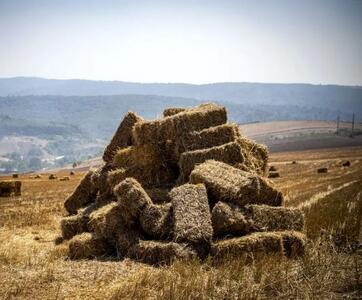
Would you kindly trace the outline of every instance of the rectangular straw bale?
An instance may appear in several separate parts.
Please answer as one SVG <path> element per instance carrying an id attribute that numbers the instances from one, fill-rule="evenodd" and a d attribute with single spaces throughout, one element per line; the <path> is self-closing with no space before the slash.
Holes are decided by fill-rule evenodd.
<path id="1" fill-rule="evenodd" d="M 93 234 L 87 233 L 83 233 L 75 236 L 70 240 L 69 246 L 69 250 L 68 254 L 69 258 L 74 260 L 81 259 L 91 259 L 104 256 L 111 254 L 112 250 L 113 250 L 111 246 L 103 239 L 97 238 L 92 235 Z"/>
<path id="2" fill-rule="evenodd" d="M 203 149 L 218 146 L 232 142 L 236 140 L 240 135 L 239 127 L 235 124 L 225 124 L 217 126 L 208 128 L 199 131 L 194 131 L 187 133 L 181 137 L 178 143 L 178 151 L 181 155 L 182 152 Z"/>
<path id="3" fill-rule="evenodd" d="M 0 197 L 9 197 L 13 195 L 16 196 L 20 196 L 21 194 L 21 185 L 22 185 L 21 181 L 0 181 Z"/>
<path id="4" fill-rule="evenodd" d="M 302 233 L 297 231 L 284 231 L 280 233 L 282 237 L 284 252 L 284 253 L 287 257 L 294 258 L 300 257 L 304 255 L 305 254 L 306 238 L 305 234 Z"/>
<path id="5" fill-rule="evenodd" d="M 132 138 L 132 130 L 134 125 L 138 122 L 144 120 L 132 112 L 128 112 L 120 124 L 115 133 L 109 144 L 105 149 L 103 156 L 103 160 L 108 163 L 112 162 L 114 155 L 118 149 L 124 148 L 133 145 Z"/>
<path id="6" fill-rule="evenodd" d="M 247 204 L 265 204 L 273 206 L 281 206 L 283 199 L 283 194 L 273 187 L 271 182 L 266 179 L 254 174 L 240 170 L 222 162 L 213 160 L 209 160 L 204 163 L 196 166 L 190 176 L 190 183 L 204 183 L 208 191 L 208 194 L 211 200 L 218 200 L 226 202 L 231 202 L 243 206 Z"/>
<path id="7" fill-rule="evenodd" d="M 185 184 L 171 190 L 170 195 L 172 200 L 174 228 L 174 240 L 178 242 L 185 242 L 193 244 L 209 244 L 213 235 L 213 231 L 211 221 L 211 217 L 206 190 L 204 185 L 200 184 L 195 185 L 189 184 Z"/>
<path id="8" fill-rule="evenodd" d="M 252 221 L 247 218 L 244 214 L 243 210 L 237 205 L 232 203 L 227 203 L 219 201 L 213 208 L 212 213 L 212 222 L 214 233 L 216 236 L 229 234 L 234 235 L 238 234 L 241 235 L 251 232 L 252 226 Z"/>
<path id="9" fill-rule="evenodd" d="M 128 255 L 128 253 L 132 247 L 140 242 L 140 239 L 144 238 L 139 229 L 135 226 L 123 226 L 115 233 L 117 255 L 120 259 Z"/>
<path id="10" fill-rule="evenodd" d="M 192 259 L 196 257 L 196 253 L 187 247 L 186 245 L 172 242 L 148 241 L 141 241 L 129 250 L 129 255 L 130 257 L 141 262 L 153 265 L 158 265 L 169 264 L 177 260 L 188 260 Z"/>
<path id="11" fill-rule="evenodd" d="M 167 239 L 171 237 L 173 227 L 172 214 L 172 207 L 171 203 L 165 203 L 167 204 L 159 205 L 151 204 L 146 206 L 142 211 L 139 219 L 142 229 L 150 236 L 157 239 Z"/>
<path id="12" fill-rule="evenodd" d="M 141 185 L 136 179 L 132 178 L 127 178 L 117 185 L 114 189 L 114 193 L 118 200 L 118 203 L 121 208 L 122 212 L 125 216 L 126 219 L 134 220 L 138 220 L 140 214 L 144 207 L 148 205 L 152 204 L 152 201 L 147 194 Z"/>
<path id="13" fill-rule="evenodd" d="M 163 116 L 166 117 L 174 115 L 187 110 L 186 108 L 180 108 L 174 107 L 172 108 L 166 108 L 163 112 Z"/>
<path id="14" fill-rule="evenodd" d="M 94 232 L 95 236 L 100 237 L 107 239 L 112 239 L 115 237 L 115 233 L 119 230 L 120 227 L 124 226 L 124 218 L 123 220 L 121 209 L 118 203 L 113 202 L 98 209 L 91 213 L 90 216 L 89 225 L 92 232 Z"/>
<path id="15" fill-rule="evenodd" d="M 241 148 L 239 144 L 235 142 L 231 142 L 223 145 L 205 149 L 191 151 L 185 152 L 181 154 L 179 162 L 180 172 L 180 182 L 186 182 L 188 179 L 190 174 L 195 167 L 195 166 L 204 162 L 211 159 L 217 161 L 221 161 L 225 163 L 230 164 L 242 163 L 245 159 Z"/>
<path id="16" fill-rule="evenodd" d="M 253 231 L 272 231 L 291 230 L 302 231 L 304 227 L 304 216 L 302 210 L 297 208 L 279 207 L 273 207 L 265 205 L 247 205 L 244 213 L 248 218 L 252 220 L 253 224 Z"/>
<path id="17" fill-rule="evenodd" d="M 125 169 L 129 177 L 134 177 L 146 187 L 151 187 L 155 185 L 162 185 L 167 184 L 176 180 L 177 175 L 167 164 L 159 151 L 159 149 L 153 145 L 143 145 L 139 146 L 133 146 L 119 150 L 114 157 L 113 163 L 116 167 Z"/>
<path id="18" fill-rule="evenodd" d="M 79 213 L 76 215 L 69 216 L 63 218 L 60 223 L 60 226 L 63 239 L 67 240 L 78 234 L 89 231 L 88 230 L 88 225 L 89 217 L 86 215 L 81 214 L 83 213 Z"/>
<path id="19" fill-rule="evenodd" d="M 186 132 L 195 131 L 214 126 L 225 124 L 227 120 L 226 111 L 224 107 L 214 104 L 205 104 L 176 114 L 171 116 L 156 120 L 136 123 L 133 130 L 133 136 L 137 145 L 150 144 L 158 144 L 169 140 L 174 141 L 182 134 Z"/>
<path id="20" fill-rule="evenodd" d="M 257 143 L 256 142 L 245 137 L 239 137 L 237 140 L 242 148 L 245 155 L 245 160 L 244 164 L 250 169 L 255 171 L 259 174 L 264 175 L 267 169 L 268 160 L 268 156 L 269 156 L 267 147 L 265 145 Z"/>
<path id="21" fill-rule="evenodd" d="M 65 209 L 67 210 L 69 214 L 76 214 L 78 209 L 85 206 L 91 202 L 95 201 L 96 196 L 98 191 L 94 185 L 92 179 L 93 171 L 89 171 L 83 178 L 70 196 L 66 200 L 64 204 Z"/>

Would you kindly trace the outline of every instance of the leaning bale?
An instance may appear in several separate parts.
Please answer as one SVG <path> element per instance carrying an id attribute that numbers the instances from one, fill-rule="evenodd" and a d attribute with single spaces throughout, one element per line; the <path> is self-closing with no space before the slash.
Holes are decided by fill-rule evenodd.
<path id="1" fill-rule="evenodd" d="M 80 213 L 79 214 L 66 217 L 64 217 L 61 221 L 60 225 L 63 239 L 67 240 L 78 234 L 89 231 L 88 230 L 88 225 L 89 217 Z"/>
<path id="2" fill-rule="evenodd" d="M 137 122 L 134 127 L 133 132 L 133 136 L 137 145 L 152 144 L 159 144 L 168 141 L 175 141 L 180 136 L 186 132 L 196 131 L 226 123 L 227 119 L 226 111 L 224 107 L 214 104 L 205 104 L 199 106 L 162 119 L 144 122 Z"/>
<path id="3" fill-rule="evenodd" d="M 103 239 L 94 237 L 91 233 L 83 233 L 72 238 L 69 244 L 69 251 L 68 255 L 70 259 L 76 260 L 81 259 L 91 259 L 104 256 L 111 254 L 110 251 L 112 249 L 107 242 Z"/>
<path id="4" fill-rule="evenodd" d="M 301 209 L 296 208 L 280 207 L 273 207 L 265 205 L 247 205 L 244 210 L 244 214 L 248 219 L 252 220 L 253 226 L 253 231 L 278 231 L 291 230 L 302 231 L 304 227 L 304 215 Z"/>
<path id="5" fill-rule="evenodd" d="M 187 110 L 186 108 L 179 108 L 173 107 L 175 108 L 166 108 L 163 112 L 163 116 L 165 117 L 172 116 L 181 112 L 183 112 Z"/>
<path id="6" fill-rule="evenodd" d="M 102 237 L 108 239 L 112 239 L 115 237 L 115 233 L 123 226 L 124 220 L 122 216 L 121 208 L 117 202 L 113 202 L 98 209 L 91 213 L 90 216 L 89 225 L 92 232 L 98 237 Z"/>
<path id="7" fill-rule="evenodd" d="M 65 209 L 71 214 L 76 214 L 78 209 L 85 206 L 96 199 L 97 189 L 95 188 L 91 179 L 93 172 L 89 171 L 83 178 L 78 185 L 74 191 L 66 200 L 64 204 Z"/>
<path id="8" fill-rule="evenodd" d="M 133 145 L 132 138 L 132 129 L 136 122 L 144 120 L 132 112 L 128 112 L 119 126 L 110 143 L 106 148 L 103 155 L 103 160 L 109 163 L 113 161 L 113 157 L 118 149 L 124 148 Z"/>
<path id="9" fill-rule="evenodd" d="M 140 214 L 143 209 L 148 205 L 152 204 L 152 201 L 147 194 L 138 181 L 133 178 L 127 178 L 119 184 L 114 188 L 114 193 L 118 199 L 118 203 L 121 208 L 122 213 L 126 219 L 134 220 L 138 220 Z"/>
<path id="10" fill-rule="evenodd" d="M 118 151 L 114 157 L 113 164 L 118 168 L 126 169 L 128 176 L 135 178 L 146 187 L 151 187 L 157 185 L 163 185 L 171 183 L 175 181 L 178 175 L 165 161 L 158 148 L 153 145 L 143 145 L 139 146 L 132 146 Z"/>
<path id="11" fill-rule="evenodd" d="M 148 189 L 144 189 L 152 200 L 153 203 L 158 204 L 162 204 L 171 202 L 171 199 L 169 195 L 170 189 L 166 188 L 152 188 Z"/>
<path id="12" fill-rule="evenodd" d="M 256 142 L 245 137 L 238 138 L 238 142 L 243 150 L 245 157 L 245 161 L 244 163 L 248 169 L 256 172 L 261 175 L 265 174 L 267 168 L 268 158 L 268 151 L 266 145 L 256 143 Z"/>
<path id="13" fill-rule="evenodd" d="M 108 180 L 109 173 L 113 170 L 114 170 L 114 166 L 110 164 L 106 164 L 94 171 L 91 177 L 92 182 L 94 187 L 98 190 L 100 194 L 108 194 L 112 193 Z"/>
<path id="14" fill-rule="evenodd" d="M 195 167 L 190 176 L 190 183 L 204 183 L 208 191 L 208 195 L 212 201 L 218 201 L 231 202 L 243 206 L 247 204 L 265 204 L 273 206 L 281 206 L 283 199 L 283 194 L 274 188 L 269 181 L 259 176 L 259 175 L 246 172 L 233 167 L 225 163 L 213 160 L 209 160 Z"/>
<path id="15" fill-rule="evenodd" d="M 172 206 L 170 202 L 166 204 L 160 205 L 151 204 L 146 206 L 142 211 L 139 219 L 142 229 L 150 236 L 157 239 L 167 239 L 171 237 L 173 227 L 172 216 Z"/>
<path id="16" fill-rule="evenodd" d="M 212 211 L 212 222 L 214 233 L 217 236 L 229 234 L 234 235 L 242 235 L 251 232 L 253 224 L 251 220 L 246 217 L 243 210 L 238 205 L 219 201 L 214 207 Z"/>
<path id="17" fill-rule="evenodd" d="M 178 147 L 177 151 L 181 154 L 182 152 L 203 149 L 218 146 L 232 142 L 236 140 L 240 136 L 240 132 L 239 127 L 235 124 L 224 124 L 218 126 L 207 128 L 200 131 L 195 131 L 187 133 L 181 136 L 178 142 Z"/>
<path id="18" fill-rule="evenodd" d="M 180 170 L 180 182 L 186 182 L 188 179 L 190 174 L 196 165 L 200 164 L 210 159 L 223 162 L 229 164 L 243 163 L 245 159 L 240 146 L 237 142 L 232 142 L 223 145 L 205 149 L 191 151 L 185 152 L 181 154 L 179 162 Z"/>
<path id="19" fill-rule="evenodd" d="M 190 249 L 185 245 L 177 243 L 171 242 L 149 241 L 141 241 L 137 244 L 131 248 L 128 255 L 133 259 L 146 263 L 154 265 L 158 265 L 169 264 L 177 260 L 188 260 L 192 259 L 196 257 L 196 253 Z"/>
<path id="20" fill-rule="evenodd" d="M 194 185 L 190 184 L 187 184 L 174 188 L 170 193 L 172 201 L 174 226 L 174 240 L 177 242 L 184 242 L 192 244 L 203 244 L 207 245 L 210 244 L 213 234 L 210 211 L 205 186 L 201 184 Z"/>

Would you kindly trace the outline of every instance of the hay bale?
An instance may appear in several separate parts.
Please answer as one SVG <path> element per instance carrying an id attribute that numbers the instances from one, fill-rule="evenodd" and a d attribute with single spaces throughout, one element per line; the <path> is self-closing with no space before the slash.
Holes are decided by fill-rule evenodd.
<path id="1" fill-rule="evenodd" d="M 97 191 L 91 179 L 94 171 L 89 171 L 83 178 L 78 185 L 71 195 L 67 198 L 64 204 L 65 208 L 69 214 L 76 214 L 78 209 L 81 208 L 94 201 L 96 197 Z"/>
<path id="2" fill-rule="evenodd" d="M 320 173 L 328 173 L 328 168 L 324 167 L 322 168 L 318 168 L 317 172 Z"/>
<path id="3" fill-rule="evenodd" d="M 196 257 L 196 253 L 187 247 L 186 245 L 172 242 L 148 241 L 141 241 L 131 248 L 128 254 L 130 258 L 149 264 L 156 265 L 170 264 L 176 260 L 188 260 L 192 259 Z"/>
<path id="4" fill-rule="evenodd" d="M 12 178 L 15 178 L 13 179 L 18 178 L 19 178 L 19 174 L 15 173 L 13 175 L 12 173 Z"/>
<path id="5" fill-rule="evenodd" d="M 16 196 L 20 196 L 21 194 L 21 188 L 22 184 L 21 181 L 0 181 L 0 197 L 9 197 L 13 195 Z"/>
<path id="6" fill-rule="evenodd" d="M 217 236 L 228 234 L 235 235 L 242 235 L 251 232 L 252 228 L 253 222 L 245 216 L 242 208 L 235 204 L 229 203 L 225 203 L 220 201 L 213 207 L 212 214 L 212 223 L 214 234 Z"/>
<path id="7" fill-rule="evenodd" d="M 210 159 L 223 162 L 229 164 L 243 163 L 245 159 L 240 146 L 237 142 L 232 142 L 223 145 L 205 149 L 191 151 L 185 152 L 181 154 L 179 162 L 180 170 L 180 176 L 179 181 L 184 182 L 188 181 L 189 176 L 192 171 L 196 165 L 200 164 Z"/>
<path id="8" fill-rule="evenodd" d="M 170 195 L 173 209 L 174 231 L 174 241 L 179 242 L 184 242 L 192 244 L 201 244 L 206 245 L 210 244 L 213 234 L 213 230 L 211 222 L 211 217 L 205 185 L 199 184 L 195 185 L 189 184 L 185 184 L 171 190 Z"/>
<path id="9" fill-rule="evenodd" d="M 172 207 L 171 203 L 166 203 L 168 204 L 158 205 L 152 204 L 148 205 L 144 208 L 140 214 L 139 220 L 142 228 L 147 234 L 153 238 L 160 239 L 167 239 L 171 237 L 173 227 L 172 214 Z"/>
<path id="10" fill-rule="evenodd" d="M 303 256 L 305 253 L 306 240 L 306 236 L 303 233 L 295 231 L 285 231 L 280 233 L 282 237 L 282 238 L 284 253 L 287 257 L 292 258 L 297 258 Z"/>
<path id="11" fill-rule="evenodd" d="M 268 178 L 279 178 L 280 176 L 279 172 L 270 172 L 268 176 Z"/>
<path id="12" fill-rule="evenodd" d="M 152 201 L 147 194 L 138 181 L 133 178 L 126 178 L 114 188 L 114 193 L 118 200 L 119 206 L 120 206 L 125 217 L 125 219 L 138 220 L 140 214 L 143 209 L 148 205 L 152 204 Z"/>
<path id="13" fill-rule="evenodd" d="M 186 108 L 179 108 L 173 107 L 175 108 L 166 108 L 163 112 L 163 116 L 165 117 L 172 116 L 181 112 L 183 112 L 187 110 Z"/>
<path id="14" fill-rule="evenodd" d="M 267 204 L 273 206 L 281 206 L 283 199 L 283 194 L 274 188 L 270 182 L 256 174 L 249 173 L 238 169 L 222 162 L 213 160 L 209 160 L 195 167 L 190 176 L 190 183 L 204 183 L 207 189 L 209 197 L 211 201 L 218 201 L 231 202 L 243 206 L 247 204 Z"/>
<path id="15" fill-rule="evenodd" d="M 50 180 L 56 180 L 58 177 L 56 175 L 52 174 L 50 174 L 48 178 Z"/>
<path id="16" fill-rule="evenodd" d="M 178 174 L 174 172 L 172 168 L 170 168 L 157 148 L 153 145 L 143 145 L 139 146 L 132 146 L 118 151 L 114 157 L 113 163 L 117 168 L 121 168 L 126 170 L 128 176 L 136 179 L 146 187 L 151 187 L 157 185 L 159 186 L 171 183 L 175 181 Z"/>
<path id="17" fill-rule="evenodd" d="M 85 232 L 88 232 L 88 225 L 89 217 L 86 215 L 79 213 L 79 214 L 66 217 L 63 218 L 60 223 L 61 231 L 63 239 L 67 240 L 78 234 Z"/>
<path id="18" fill-rule="evenodd" d="M 169 195 L 170 189 L 166 188 L 152 188 L 150 189 L 145 189 L 146 193 L 148 194 L 151 199 L 153 203 L 158 204 L 162 204 L 171 202 L 171 199 Z"/>
<path id="19" fill-rule="evenodd" d="M 214 104 L 204 104 L 191 109 L 189 109 L 171 116 L 156 120 L 136 123 L 133 130 L 133 136 L 137 145 L 154 144 L 158 145 L 167 141 L 175 141 L 180 136 L 186 132 L 196 131 L 226 123 L 227 119 L 226 111 L 224 107 Z"/>
<path id="20" fill-rule="evenodd" d="M 133 145 L 132 136 L 132 130 L 134 125 L 138 122 L 144 120 L 132 112 L 128 112 L 120 124 L 115 133 L 109 144 L 106 148 L 103 155 L 103 160 L 108 163 L 112 162 L 114 156 L 117 150 Z"/>
<path id="21" fill-rule="evenodd" d="M 269 168 L 269 172 L 276 172 L 277 170 L 278 169 L 274 166 L 270 166 Z"/>
<path id="22" fill-rule="evenodd" d="M 61 181 L 69 181 L 70 179 L 70 177 L 68 176 L 64 176 L 59 179 Z"/>
<path id="23" fill-rule="evenodd" d="M 74 171 L 70 171 L 69 175 L 73 176 L 74 174 L 75 176 L 75 172 Z"/>
<path id="24" fill-rule="evenodd" d="M 235 141 L 240 135 L 240 131 L 238 125 L 234 124 L 225 124 L 217 126 L 208 128 L 199 131 L 195 131 L 187 133 L 181 136 L 180 141 L 179 139 L 178 144 L 177 151 L 180 155 L 182 152 L 196 150 L 219 146 Z"/>
<path id="25" fill-rule="evenodd" d="M 112 191 L 113 190 L 115 186 L 124 180 L 128 177 L 130 177 L 127 172 L 126 169 L 122 168 L 118 168 L 118 169 L 113 170 L 108 173 L 107 183 L 110 187 Z"/>
<path id="26" fill-rule="evenodd" d="M 37 179 L 41 179 L 43 177 L 39 174 L 38 174 L 33 178 Z"/>
<path id="27" fill-rule="evenodd" d="M 69 258 L 74 260 L 85 259 L 91 259 L 106 256 L 111 254 L 111 249 L 113 250 L 111 246 L 103 239 L 94 237 L 91 233 L 83 233 L 75 236 L 70 240 L 69 246 L 69 250 L 68 254 Z"/>
<path id="28" fill-rule="evenodd" d="M 244 163 L 248 169 L 255 171 L 259 174 L 264 175 L 266 171 L 268 162 L 268 151 L 266 146 L 261 144 L 256 143 L 256 142 L 245 137 L 241 137 L 237 139 L 237 140 L 243 150 L 245 158 L 245 162 Z"/>
<path id="29" fill-rule="evenodd" d="M 95 236 L 104 238 L 109 240 L 115 238 L 116 233 L 123 225 L 125 221 L 122 215 L 121 209 L 118 203 L 114 202 L 97 209 L 90 214 L 89 221 L 89 226 L 91 231 L 94 232 Z"/>

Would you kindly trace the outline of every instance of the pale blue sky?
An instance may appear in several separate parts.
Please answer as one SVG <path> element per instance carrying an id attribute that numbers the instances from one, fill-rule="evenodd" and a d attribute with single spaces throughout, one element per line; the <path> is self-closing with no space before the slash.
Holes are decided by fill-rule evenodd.
<path id="1" fill-rule="evenodd" d="M 295 1 L 291 0 L 245 1 L 179 1 L 143 0 L 137 1 L 83 0 L 42 0 L 0 0 L 0 77 L 33 76 L 52 78 L 74 78 L 147 82 L 181 82 L 198 83 L 236 81 L 261 82 L 297 82 L 331 84 L 362 85 L 362 0 Z"/>

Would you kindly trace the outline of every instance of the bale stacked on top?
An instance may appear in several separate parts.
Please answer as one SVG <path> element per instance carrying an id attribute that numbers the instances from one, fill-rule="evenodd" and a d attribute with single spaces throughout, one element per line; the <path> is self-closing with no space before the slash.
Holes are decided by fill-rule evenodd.
<path id="1" fill-rule="evenodd" d="M 267 168 L 268 153 L 266 148 L 242 136 L 237 125 L 226 123 L 227 117 L 225 108 L 215 104 L 205 104 L 192 108 L 172 108 L 164 110 L 164 118 L 147 122 L 133 113 L 126 115 L 104 153 L 105 164 L 100 168 L 85 175 L 73 193 L 69 196 L 64 205 L 69 215 L 61 221 L 62 239 L 69 239 L 69 257 L 73 259 L 87 259 L 110 255 L 121 259 L 125 257 L 152 264 L 170 263 L 177 259 L 204 258 L 210 254 L 217 260 L 232 256 L 243 256 L 273 253 L 294 257 L 303 255 L 304 249 L 303 221 L 303 216 L 300 210 L 282 207 L 283 196 L 264 175 Z"/>

